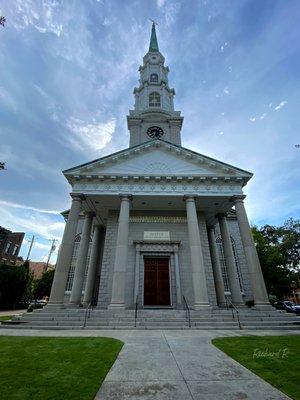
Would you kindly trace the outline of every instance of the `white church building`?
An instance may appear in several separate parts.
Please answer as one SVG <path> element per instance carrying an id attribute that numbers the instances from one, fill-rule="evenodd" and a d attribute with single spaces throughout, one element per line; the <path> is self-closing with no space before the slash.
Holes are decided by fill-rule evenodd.
<path id="1" fill-rule="evenodd" d="M 252 177 L 252 173 L 183 147 L 181 141 L 183 118 L 180 111 L 174 111 L 174 89 L 169 87 L 168 76 L 169 70 L 159 50 L 155 27 L 153 23 L 149 49 L 139 69 L 140 78 L 138 87 L 134 88 L 135 105 L 127 117 L 130 140 L 129 147 L 115 153 L 69 169 L 63 172 L 71 187 L 72 204 L 69 211 L 63 213 L 66 223 L 58 258 L 48 308 L 75 308 L 92 306 L 112 313 L 116 310 L 181 309 L 187 306 L 193 310 L 205 310 L 223 308 L 227 299 L 237 308 L 243 308 L 246 301 L 253 300 L 257 308 L 270 308 L 262 272 L 245 210 L 243 188 Z"/>

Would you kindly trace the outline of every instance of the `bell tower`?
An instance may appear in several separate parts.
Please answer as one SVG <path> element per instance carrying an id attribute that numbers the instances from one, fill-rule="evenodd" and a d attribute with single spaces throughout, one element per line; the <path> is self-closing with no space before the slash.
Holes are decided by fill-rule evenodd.
<path id="1" fill-rule="evenodd" d="M 134 110 L 130 110 L 127 119 L 127 123 L 130 134 L 130 147 L 137 145 L 156 138 L 168 141 L 177 145 L 181 145 L 181 129 L 184 118 L 180 115 L 180 111 L 174 111 L 174 100 L 175 90 L 168 85 L 168 78 L 169 68 L 164 65 L 165 59 L 159 50 L 156 32 L 155 22 L 153 21 L 150 41 L 149 50 L 143 58 L 143 65 L 139 67 L 140 78 L 139 81 L 139 87 L 134 88 L 134 93 L 135 99 Z"/>

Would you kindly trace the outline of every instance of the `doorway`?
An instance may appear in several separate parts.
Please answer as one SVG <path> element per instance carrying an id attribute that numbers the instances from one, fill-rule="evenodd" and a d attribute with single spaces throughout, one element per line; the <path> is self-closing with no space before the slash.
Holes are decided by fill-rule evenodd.
<path id="1" fill-rule="evenodd" d="M 169 262 L 169 258 L 165 257 L 157 258 L 144 257 L 144 306 L 171 306 L 170 295 L 170 283 Z"/>

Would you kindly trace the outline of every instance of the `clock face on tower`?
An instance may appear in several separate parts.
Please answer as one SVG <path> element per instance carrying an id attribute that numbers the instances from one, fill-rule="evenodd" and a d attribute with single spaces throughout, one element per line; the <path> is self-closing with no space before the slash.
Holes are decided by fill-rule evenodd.
<path id="1" fill-rule="evenodd" d="M 162 129 L 163 128 L 161 128 L 157 126 L 152 126 L 147 129 L 147 135 L 151 138 L 160 138 L 162 137 L 164 133 Z"/>

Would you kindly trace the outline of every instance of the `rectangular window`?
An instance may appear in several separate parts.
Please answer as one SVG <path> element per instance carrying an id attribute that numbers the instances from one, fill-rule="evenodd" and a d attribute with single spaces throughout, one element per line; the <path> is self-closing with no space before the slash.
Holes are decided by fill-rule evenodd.
<path id="1" fill-rule="evenodd" d="M 18 254 L 19 246 L 17 245 L 14 246 L 13 255 L 16 256 Z"/>
<path id="2" fill-rule="evenodd" d="M 9 242 L 6 244 L 5 253 L 9 253 L 10 250 L 12 245 L 12 242 Z"/>

